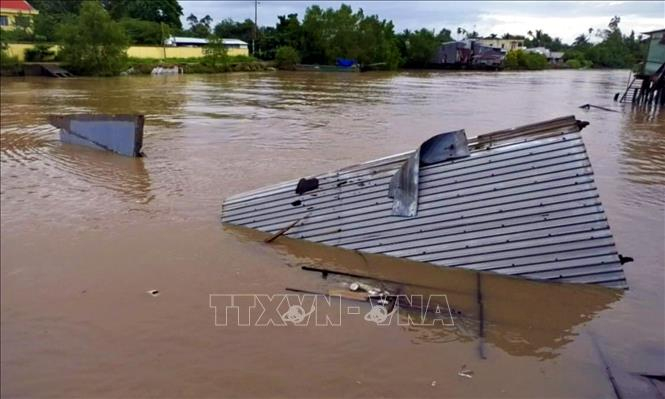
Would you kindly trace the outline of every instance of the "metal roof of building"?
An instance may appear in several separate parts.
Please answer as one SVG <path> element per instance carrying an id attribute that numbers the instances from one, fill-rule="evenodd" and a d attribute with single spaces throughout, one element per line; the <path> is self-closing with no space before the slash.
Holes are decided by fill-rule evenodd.
<path id="1" fill-rule="evenodd" d="M 238 39 L 222 39 L 224 44 L 234 44 L 243 45 L 247 45 L 248 43 Z"/>
<path id="2" fill-rule="evenodd" d="M 646 32 L 642 32 L 642 34 L 649 35 L 656 33 L 665 32 L 665 28 L 661 29 L 659 29 Z"/>
<path id="3" fill-rule="evenodd" d="M 199 44 L 203 45 L 208 44 L 208 39 L 203 38 L 187 37 L 174 37 L 172 36 L 165 40 L 169 43 L 194 44 Z M 224 38 L 222 40 L 223 44 L 232 44 L 247 45 L 247 43 L 241 40 L 237 39 L 232 39 Z"/>
<path id="4" fill-rule="evenodd" d="M 222 221 L 227 224 L 244 226 L 273 234 L 290 226 L 286 236 L 363 252 L 377 253 L 450 267 L 457 267 L 535 279 L 565 282 L 600 284 L 613 287 L 627 288 L 623 270 L 594 180 L 590 162 L 580 134 L 580 123 L 572 116 L 480 136 L 469 140 L 470 156 L 419 167 L 418 214 L 410 219 L 391 214 L 393 201 L 388 195 L 390 179 L 413 152 L 409 152 L 368 162 L 317 176 L 319 187 L 300 195 L 296 194 L 297 180 L 230 197 L 223 202 Z"/>

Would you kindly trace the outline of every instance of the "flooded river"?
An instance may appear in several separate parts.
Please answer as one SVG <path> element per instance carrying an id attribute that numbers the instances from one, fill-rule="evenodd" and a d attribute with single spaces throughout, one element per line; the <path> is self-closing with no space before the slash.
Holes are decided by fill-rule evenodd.
<path id="1" fill-rule="evenodd" d="M 606 364 L 616 375 L 665 374 L 665 112 L 647 112 L 612 103 L 613 94 L 625 87 L 628 71 L 547 71 L 516 73 L 469 73 L 417 72 L 350 74 L 264 73 L 201 76 L 50 79 L 1 79 L 1 387 L 3 397 L 530 397 L 615 397 Z M 417 265 L 384 265 L 415 283 L 443 286 L 452 307 L 465 310 L 454 316 L 455 326 L 425 328 L 372 324 L 360 316 L 344 315 L 340 327 L 298 326 L 215 326 L 215 311 L 210 306 L 210 294 L 283 294 L 286 287 L 310 289 L 320 285 L 320 275 L 300 270 L 299 265 L 348 265 L 354 256 L 282 239 L 270 246 L 253 234 L 223 227 L 219 221 L 222 198 L 252 189 L 412 149 L 434 133 L 465 128 L 468 136 L 570 114 L 592 123 L 582 132 L 619 253 L 636 258 L 624 267 L 630 290 L 621 292 L 593 287 L 488 281 L 485 338 L 478 338 L 476 317 L 466 317 L 476 300 L 462 289 L 465 277 Z M 145 113 L 144 159 L 133 159 L 61 144 L 46 115 L 72 113 Z M 641 392 L 643 380 L 623 385 L 628 395 Z M 620 112 L 578 109 L 586 103 L 610 107 Z"/>

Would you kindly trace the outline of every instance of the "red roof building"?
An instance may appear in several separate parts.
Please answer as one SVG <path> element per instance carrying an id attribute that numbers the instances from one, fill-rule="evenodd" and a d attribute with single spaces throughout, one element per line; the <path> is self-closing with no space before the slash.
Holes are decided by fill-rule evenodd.
<path id="1" fill-rule="evenodd" d="M 0 9 L 7 10 L 14 10 L 18 12 L 29 13 L 36 11 L 27 1 L 23 0 L 0 0 Z"/>
<path id="2" fill-rule="evenodd" d="M 38 12 L 27 0 L 0 0 L 0 27 L 3 29 L 14 29 L 15 25 L 15 18 L 20 15 L 24 15 L 29 16 L 38 14 Z"/>

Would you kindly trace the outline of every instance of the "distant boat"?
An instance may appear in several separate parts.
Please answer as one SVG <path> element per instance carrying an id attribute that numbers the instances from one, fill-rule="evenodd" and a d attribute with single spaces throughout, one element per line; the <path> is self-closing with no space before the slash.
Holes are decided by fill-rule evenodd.
<path id="1" fill-rule="evenodd" d="M 283 236 L 351 250 L 424 262 L 439 266 L 498 273 L 522 278 L 562 282 L 596 284 L 617 288 L 628 288 L 622 265 L 630 258 L 619 255 L 595 185 L 590 162 L 580 132 L 587 123 L 570 116 L 485 134 L 467 140 L 464 129 L 432 137 L 415 150 L 233 196 L 224 200 L 222 210 L 223 224 L 252 228 L 272 235 L 267 241 Z"/>
<path id="2" fill-rule="evenodd" d="M 314 64 L 298 64 L 294 67 L 298 71 L 321 72 L 360 72 L 360 68 L 359 65 L 355 64 L 352 66 L 323 65 Z"/>
<path id="3" fill-rule="evenodd" d="M 335 65 L 302 64 L 296 64 L 296 70 L 300 71 L 323 72 L 359 72 L 361 69 L 359 64 L 354 60 L 347 59 L 341 58 L 337 58 Z"/>

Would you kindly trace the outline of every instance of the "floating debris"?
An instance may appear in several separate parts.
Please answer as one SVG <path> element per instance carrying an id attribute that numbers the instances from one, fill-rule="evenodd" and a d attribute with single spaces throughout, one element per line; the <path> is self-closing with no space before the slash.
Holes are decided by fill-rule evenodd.
<path id="1" fill-rule="evenodd" d="M 149 293 L 150 295 L 155 297 L 159 295 L 159 291 L 157 290 L 151 290 L 147 291 L 148 295 Z"/>
<path id="2" fill-rule="evenodd" d="M 151 75 L 175 75 L 184 74 L 184 69 L 179 66 L 166 67 L 164 66 L 157 66 L 151 70 Z"/>
<path id="3" fill-rule="evenodd" d="M 466 368 L 466 365 L 462 365 L 462 366 L 459 372 L 458 371 L 458 376 L 462 377 L 469 378 L 469 379 L 473 377 L 474 372 Z"/>
<path id="4" fill-rule="evenodd" d="M 80 145 L 100 150 L 105 150 L 127 156 L 138 157 L 142 155 L 141 151 L 143 139 L 144 115 L 107 115 L 79 114 L 77 115 L 53 115 L 49 117 L 49 123 L 60 129 L 60 140 L 65 143 Z"/>
<path id="5" fill-rule="evenodd" d="M 366 253 L 373 253 L 431 263 L 437 266 L 487 271 L 531 279 L 604 285 L 617 288 L 627 288 L 621 260 L 616 248 L 595 184 L 590 162 L 580 132 L 588 123 L 568 116 L 534 124 L 488 133 L 467 140 L 463 130 L 434 136 L 417 150 L 383 158 L 312 177 L 295 180 L 227 198 L 223 203 L 222 222 L 229 225 L 244 226 L 272 234 L 274 238 L 284 236 Z"/>
<path id="6" fill-rule="evenodd" d="M 583 109 L 588 110 L 592 108 L 598 109 L 611 112 L 619 112 L 619 111 L 605 107 L 593 105 L 591 104 L 584 104 L 585 105 L 581 105 L 579 108 Z"/>

